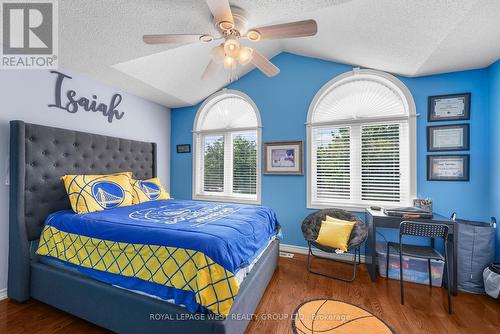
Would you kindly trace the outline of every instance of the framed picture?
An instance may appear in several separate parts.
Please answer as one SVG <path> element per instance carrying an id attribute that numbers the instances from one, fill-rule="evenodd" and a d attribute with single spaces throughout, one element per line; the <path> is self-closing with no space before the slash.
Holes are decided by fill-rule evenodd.
<path id="1" fill-rule="evenodd" d="M 272 142 L 264 143 L 264 174 L 276 174 L 299 175 L 303 175 L 303 141 L 285 141 L 283 142 Z"/>
<path id="2" fill-rule="evenodd" d="M 177 153 L 190 153 L 191 151 L 191 145 L 189 144 L 178 144 L 180 145 L 176 145 L 176 149 Z"/>
<path id="3" fill-rule="evenodd" d="M 430 126 L 427 127 L 427 148 L 428 152 L 445 151 L 456 151 L 469 150 L 469 124 L 458 124 L 456 125 Z"/>
<path id="4" fill-rule="evenodd" d="M 428 116 L 428 122 L 459 120 L 470 120 L 470 107 L 471 93 L 463 93 L 461 94 L 442 95 L 436 96 L 430 96 L 428 100 L 429 107 Z"/>
<path id="5" fill-rule="evenodd" d="M 462 155 L 427 155 L 427 162 L 428 168 L 427 175 L 427 181 L 469 181 L 469 154 L 464 154 Z"/>

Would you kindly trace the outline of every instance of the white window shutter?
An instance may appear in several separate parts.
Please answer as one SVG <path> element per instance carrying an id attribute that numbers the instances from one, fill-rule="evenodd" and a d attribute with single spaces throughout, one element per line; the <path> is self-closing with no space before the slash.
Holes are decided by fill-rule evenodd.
<path id="1" fill-rule="evenodd" d="M 376 74 L 369 70 L 360 70 L 353 74 L 340 76 L 323 87 L 313 100 L 308 117 L 310 147 L 309 156 L 309 188 L 308 203 L 310 207 L 343 207 L 357 209 L 365 208 L 371 205 L 390 206 L 410 206 L 410 198 L 415 191 L 411 189 L 412 161 L 411 156 L 415 152 L 410 152 L 411 142 L 410 133 L 414 134 L 415 121 L 411 119 L 409 105 L 414 102 L 407 100 L 408 93 L 406 87 L 396 79 L 386 74 Z"/>
<path id="2" fill-rule="evenodd" d="M 377 79 L 360 76 L 332 86 L 324 96 L 320 99 L 312 116 L 311 122 L 316 123 L 371 118 L 379 116 L 390 117 L 398 117 L 405 116 L 406 114 L 404 101 L 392 85 Z"/>
<path id="3" fill-rule="evenodd" d="M 361 197 L 362 201 L 373 202 L 379 202 L 400 203 L 402 198 L 402 184 L 401 180 L 402 172 L 402 167 L 401 154 L 404 150 L 401 146 L 401 132 L 402 124 L 396 123 L 391 124 L 383 124 L 365 125 L 361 126 Z"/>
<path id="4" fill-rule="evenodd" d="M 247 132 L 245 133 L 236 133 L 232 135 L 232 151 L 233 155 L 232 168 L 232 192 L 236 194 L 241 194 L 256 195 L 257 183 L 257 136 L 256 132 Z"/>
<path id="5" fill-rule="evenodd" d="M 313 129 L 312 137 L 313 165 L 314 181 L 312 185 L 314 198 L 318 201 L 349 200 L 351 192 L 350 185 L 350 127 L 337 128 L 333 127 L 327 127 L 325 128 L 317 128 Z"/>
<path id="6" fill-rule="evenodd" d="M 222 129 L 234 129 L 241 128 L 256 127 L 258 123 L 256 113 L 252 105 L 247 101 L 238 96 L 228 95 L 227 97 L 220 99 L 208 104 L 199 117 L 198 124 L 198 130 L 203 131 Z"/>
<path id="7" fill-rule="evenodd" d="M 253 103 L 243 94 L 233 91 L 229 92 L 223 91 L 205 102 L 199 110 L 194 126 L 195 132 L 195 149 L 194 162 L 195 168 L 193 190 L 193 199 L 222 200 L 249 203 L 258 203 L 260 199 L 260 136 L 258 111 Z"/>
<path id="8" fill-rule="evenodd" d="M 224 135 L 205 135 L 203 142 L 203 192 L 211 192 L 220 193 L 224 192 L 224 172 L 225 158 L 224 160 L 225 152 Z"/>

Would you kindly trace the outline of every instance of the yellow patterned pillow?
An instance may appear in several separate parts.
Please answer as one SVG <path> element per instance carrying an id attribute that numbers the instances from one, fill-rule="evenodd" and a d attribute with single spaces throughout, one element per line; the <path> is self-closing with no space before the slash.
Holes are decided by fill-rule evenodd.
<path id="1" fill-rule="evenodd" d="M 124 172 L 110 175 L 66 175 L 60 178 L 63 181 L 74 212 L 80 214 L 88 213 L 118 207 L 132 205 L 132 187 L 130 182 L 131 172 Z"/>
<path id="2" fill-rule="evenodd" d="M 137 204 L 155 200 L 166 200 L 170 199 L 169 193 L 165 190 L 161 184 L 160 180 L 157 178 L 152 178 L 145 180 L 137 180 L 131 179 L 132 188 L 133 192 L 133 204 Z"/>

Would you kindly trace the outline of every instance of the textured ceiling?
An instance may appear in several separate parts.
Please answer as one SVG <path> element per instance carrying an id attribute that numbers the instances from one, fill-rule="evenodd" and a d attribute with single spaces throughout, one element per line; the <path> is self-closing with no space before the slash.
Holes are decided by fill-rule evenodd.
<path id="1" fill-rule="evenodd" d="M 310 18 L 317 19 L 319 32 L 316 37 L 254 43 L 263 54 L 270 57 L 284 51 L 411 76 L 415 76 L 482 67 L 487 66 L 500 57 L 500 0 L 251 0 L 231 0 L 231 4 L 245 9 L 249 14 L 250 27 Z M 117 0 L 97 1 L 65 0 L 59 2 L 60 65 L 135 94 L 170 107 L 193 105 L 228 84 L 229 74 L 221 69 L 213 80 L 203 82 L 199 79 L 209 59 L 209 49 L 218 43 L 187 45 L 147 45 L 142 42 L 142 35 L 158 33 L 215 33 L 208 8 L 204 0 Z M 235 76 L 241 76 L 253 68 L 249 66 L 236 70 Z"/>

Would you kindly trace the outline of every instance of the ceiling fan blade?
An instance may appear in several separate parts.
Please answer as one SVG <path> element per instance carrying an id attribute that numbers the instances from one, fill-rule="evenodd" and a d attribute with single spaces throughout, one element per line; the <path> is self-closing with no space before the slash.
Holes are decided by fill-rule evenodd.
<path id="1" fill-rule="evenodd" d="M 143 41 L 147 44 L 164 44 L 187 43 L 194 43 L 198 42 L 203 41 L 207 42 L 213 40 L 213 36 L 207 34 L 203 35 L 197 34 L 157 34 L 155 35 L 143 35 Z"/>
<path id="2" fill-rule="evenodd" d="M 201 80 L 208 80 L 214 77 L 215 75 L 219 70 L 220 69 L 220 65 L 215 62 L 216 61 L 211 60 L 210 61 L 206 67 L 201 77 Z"/>
<path id="3" fill-rule="evenodd" d="M 252 54 L 252 58 L 251 62 L 260 70 L 265 73 L 268 77 L 272 77 L 277 75 L 280 71 L 278 67 L 277 67 L 273 64 L 264 56 L 256 50 L 254 49 Z"/>
<path id="4" fill-rule="evenodd" d="M 250 30 L 248 35 L 250 35 L 252 31 L 256 31 L 260 36 L 260 40 L 264 40 L 286 38 L 304 37 L 316 35 L 317 31 L 317 24 L 315 20 L 307 20 L 287 23 L 269 26 L 260 27 L 256 28 Z"/>
<path id="5" fill-rule="evenodd" d="M 210 10 L 213 15 L 218 26 L 223 30 L 231 30 L 234 26 L 234 21 L 232 12 L 228 0 L 205 0 Z"/>

